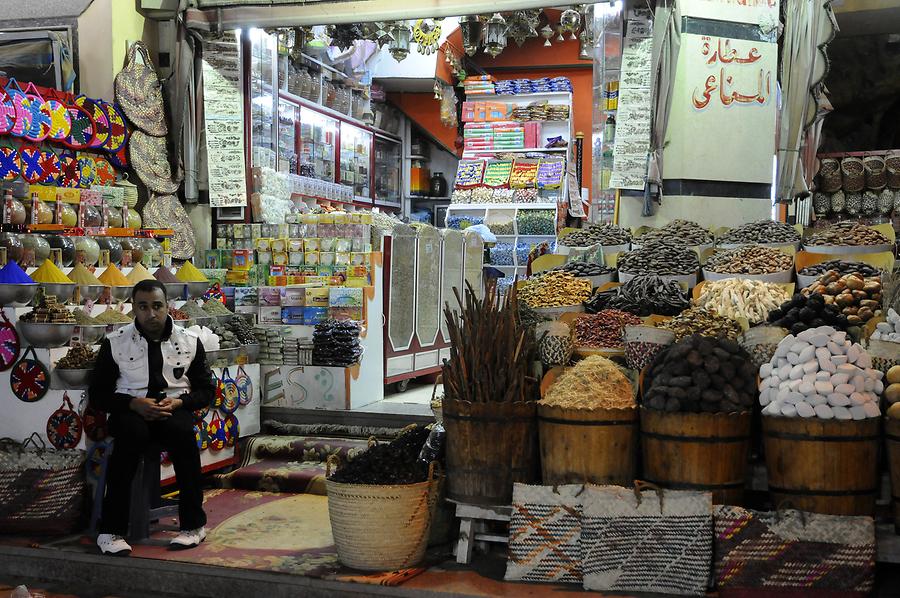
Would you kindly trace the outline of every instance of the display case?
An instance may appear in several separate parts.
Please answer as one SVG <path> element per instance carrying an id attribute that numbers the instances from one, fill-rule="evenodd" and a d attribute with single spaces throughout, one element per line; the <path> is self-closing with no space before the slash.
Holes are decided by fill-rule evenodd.
<path id="1" fill-rule="evenodd" d="M 432 347 L 438 339 L 438 331 L 440 327 L 441 269 L 441 235 L 438 229 L 426 224 L 414 224 L 417 230 L 416 263 L 416 283 L 417 291 L 416 314 L 416 334 L 420 348 Z"/>
<path id="2" fill-rule="evenodd" d="M 302 107 L 300 111 L 299 162 L 300 174 L 331 182 L 335 182 L 335 164 L 336 160 L 335 143 L 339 126 L 339 121 L 323 115 L 308 107 Z"/>
<path id="3" fill-rule="evenodd" d="M 445 308 L 454 313 L 459 313 L 461 307 L 457 298 L 457 292 L 460 299 L 464 297 L 463 265 L 464 259 L 464 237 L 461 231 L 449 229 L 443 229 L 442 234 L 441 268 L 442 272 L 441 281 L 440 317 L 441 329 L 444 340 L 449 344 L 450 338 L 444 313 Z M 449 359 L 449 350 L 447 355 Z"/>
<path id="4" fill-rule="evenodd" d="M 251 30 L 249 37 L 250 55 L 249 88 L 250 92 L 249 115 L 251 128 L 249 144 L 252 166 L 276 168 L 276 155 L 273 141 L 275 137 L 273 115 L 275 108 L 275 96 L 272 91 L 274 73 L 273 64 L 275 57 L 275 44 L 274 37 L 260 30 Z"/>
<path id="5" fill-rule="evenodd" d="M 341 122 L 340 135 L 340 183 L 349 186 L 353 187 L 357 201 L 371 201 L 371 156 L 373 136 L 370 132 L 346 122 Z"/>
<path id="6" fill-rule="evenodd" d="M 374 141 L 375 162 L 374 175 L 374 198 L 376 204 L 398 204 L 401 200 L 401 143 L 397 141 L 376 135 Z"/>
<path id="7" fill-rule="evenodd" d="M 278 122 L 277 157 L 278 171 L 298 174 L 297 137 L 297 129 L 300 118 L 300 107 L 286 102 L 280 102 L 278 106 L 279 117 Z"/>

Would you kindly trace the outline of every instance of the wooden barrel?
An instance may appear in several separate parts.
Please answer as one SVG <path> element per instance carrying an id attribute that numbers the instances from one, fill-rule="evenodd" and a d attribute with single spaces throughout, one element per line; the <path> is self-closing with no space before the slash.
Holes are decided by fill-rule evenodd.
<path id="1" fill-rule="evenodd" d="M 697 413 L 673 413 L 641 408 L 640 421 L 643 467 L 643 479 L 665 488 L 708 491 L 713 493 L 713 501 L 717 504 L 741 505 L 747 476 L 751 433 L 751 412 L 729 414 Z"/>
<path id="2" fill-rule="evenodd" d="M 630 485 L 635 478 L 635 468 L 638 415 L 637 409 L 600 409 L 594 410 L 574 409 L 538 404 L 538 418 L 540 441 L 542 480 L 545 485 L 584 483 Z"/>
<path id="3" fill-rule="evenodd" d="M 511 505 L 513 483 L 536 483 L 538 475 L 538 442 L 536 412 L 536 402 L 497 403 L 483 404 L 445 398 L 442 404 L 446 441 L 447 497 L 460 502 L 489 505 Z"/>
<path id="4" fill-rule="evenodd" d="M 776 506 L 787 501 L 796 509 L 824 514 L 872 516 L 879 486 L 878 471 L 879 418 L 854 421 L 825 420 L 817 418 L 796 418 L 765 416 L 762 418 L 769 491 Z"/>
<path id="5" fill-rule="evenodd" d="M 900 535 L 900 419 L 886 418 L 885 425 L 887 453 L 890 470 L 891 485 L 895 532 Z"/>

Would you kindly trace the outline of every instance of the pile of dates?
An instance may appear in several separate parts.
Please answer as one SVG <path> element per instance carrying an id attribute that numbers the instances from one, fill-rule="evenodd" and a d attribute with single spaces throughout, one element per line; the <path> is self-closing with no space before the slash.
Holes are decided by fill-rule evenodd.
<path id="1" fill-rule="evenodd" d="M 842 275 L 836 271 L 829 271 L 812 284 L 801 291 L 805 296 L 816 293 L 822 295 L 826 305 L 836 305 L 842 314 L 846 316 L 849 326 L 859 326 L 864 324 L 874 317 L 881 316 L 882 285 L 880 276 L 867 277 L 857 272 Z"/>

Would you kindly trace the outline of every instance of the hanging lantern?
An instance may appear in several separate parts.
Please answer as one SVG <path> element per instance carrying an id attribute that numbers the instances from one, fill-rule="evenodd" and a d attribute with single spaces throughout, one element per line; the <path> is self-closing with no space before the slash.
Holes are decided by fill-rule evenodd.
<path id="1" fill-rule="evenodd" d="M 581 24 L 581 14 L 573 8 L 569 8 L 562 13 L 560 17 L 560 26 L 561 32 L 565 31 L 570 33 L 570 39 L 573 40 L 577 39 L 575 33 Z"/>
<path id="2" fill-rule="evenodd" d="M 540 20 L 538 11 L 532 10 L 522 10 L 520 11 L 515 11 L 508 21 L 508 36 L 513 38 L 520 48 L 528 37 L 539 37 L 536 28 Z"/>
<path id="3" fill-rule="evenodd" d="M 548 47 L 552 46 L 551 39 L 554 34 L 552 27 L 548 24 L 541 29 L 541 35 L 545 40 L 544 46 Z"/>
<path id="4" fill-rule="evenodd" d="M 393 58 L 399 62 L 405 59 L 409 55 L 410 37 L 411 37 L 410 30 L 403 21 L 399 21 L 391 25 L 390 34 L 392 39 L 388 45 L 389 52 Z"/>
<path id="5" fill-rule="evenodd" d="M 593 6 L 582 6 L 583 10 L 582 16 L 583 26 L 580 35 L 580 44 L 579 59 L 584 60 L 591 60 L 593 56 L 594 37 L 593 32 Z"/>
<path id="6" fill-rule="evenodd" d="M 485 53 L 489 54 L 495 58 L 505 49 L 507 41 L 506 33 L 507 29 L 506 21 L 499 12 L 495 14 L 487 21 L 484 34 Z"/>
<path id="7" fill-rule="evenodd" d="M 443 91 L 440 82 L 436 79 L 434 82 L 433 91 L 434 89 L 434 99 L 439 100 L 443 100 Z"/>
<path id="8" fill-rule="evenodd" d="M 477 15 L 469 15 L 459 18 L 459 24 L 462 36 L 463 46 L 465 51 L 469 56 L 473 56 L 477 52 L 481 37 L 483 24 L 481 18 Z"/>

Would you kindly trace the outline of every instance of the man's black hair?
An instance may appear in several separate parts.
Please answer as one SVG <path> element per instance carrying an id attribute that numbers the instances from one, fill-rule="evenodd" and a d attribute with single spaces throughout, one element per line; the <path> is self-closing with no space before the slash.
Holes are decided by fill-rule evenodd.
<path id="1" fill-rule="evenodd" d="M 165 286 L 159 280 L 153 279 L 146 279 L 138 282 L 134 287 L 132 293 L 132 303 L 138 292 L 151 292 L 155 289 L 161 290 L 166 300 L 168 300 Z"/>

